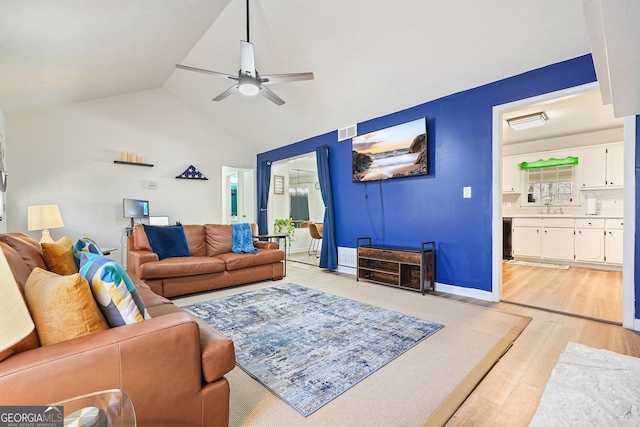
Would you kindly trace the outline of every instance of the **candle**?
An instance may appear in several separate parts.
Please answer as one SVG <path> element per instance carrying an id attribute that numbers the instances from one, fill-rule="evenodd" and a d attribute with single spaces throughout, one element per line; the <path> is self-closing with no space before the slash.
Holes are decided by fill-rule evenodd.
<path id="1" fill-rule="evenodd" d="M 129 162 L 135 163 L 137 159 L 136 153 L 134 152 L 130 152 L 129 155 Z"/>
<path id="2" fill-rule="evenodd" d="M 139 156 L 138 159 L 138 163 L 144 163 L 142 164 L 146 163 L 146 159 L 145 156 Z"/>
<path id="3" fill-rule="evenodd" d="M 128 159 L 128 153 L 126 151 L 122 151 L 121 153 L 120 160 L 126 162 Z"/>

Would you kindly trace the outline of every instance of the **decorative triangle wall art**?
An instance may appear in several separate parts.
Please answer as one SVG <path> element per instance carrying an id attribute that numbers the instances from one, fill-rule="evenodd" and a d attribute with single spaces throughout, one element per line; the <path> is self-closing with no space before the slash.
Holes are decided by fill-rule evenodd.
<path id="1" fill-rule="evenodd" d="M 208 178 L 203 175 L 195 166 L 191 165 L 183 172 L 175 178 L 178 179 L 189 179 L 204 180 L 208 180 Z"/>

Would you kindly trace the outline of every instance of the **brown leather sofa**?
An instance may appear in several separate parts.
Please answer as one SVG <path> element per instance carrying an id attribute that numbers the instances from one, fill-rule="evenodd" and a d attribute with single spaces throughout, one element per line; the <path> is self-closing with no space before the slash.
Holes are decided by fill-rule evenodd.
<path id="1" fill-rule="evenodd" d="M 191 256 L 167 258 L 160 260 L 157 254 L 153 252 L 142 225 L 138 224 L 134 227 L 133 236 L 128 237 L 127 270 L 138 276 L 157 294 L 166 297 L 172 297 L 269 279 L 280 280 L 283 276 L 283 267 L 284 253 L 276 242 L 263 242 L 254 240 L 254 246 L 258 248 L 257 254 L 240 254 L 232 252 L 232 225 L 213 224 L 197 225 L 183 225 L 189 251 Z M 257 224 L 252 224 L 253 236 L 257 235 Z"/>
<path id="2" fill-rule="evenodd" d="M 0 405 L 45 405 L 96 391 L 118 388 L 126 391 L 133 403 L 139 427 L 210 426 L 227 426 L 229 419 L 229 384 L 223 376 L 235 367 L 235 355 L 233 342 L 209 325 L 185 312 L 165 298 L 154 293 L 136 277 L 131 276 L 152 318 L 138 323 L 113 328 L 41 347 L 36 331 L 19 343 L 0 354 Z M 22 233 L 0 234 L 0 245 L 18 285 L 22 291 L 29 275 L 35 267 L 46 268 L 39 243 Z"/>

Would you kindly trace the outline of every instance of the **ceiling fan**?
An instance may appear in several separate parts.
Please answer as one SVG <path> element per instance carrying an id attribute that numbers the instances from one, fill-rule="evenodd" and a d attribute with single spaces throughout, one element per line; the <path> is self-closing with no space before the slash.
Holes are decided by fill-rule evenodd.
<path id="1" fill-rule="evenodd" d="M 213 99 L 213 101 L 220 101 L 237 92 L 249 96 L 260 94 L 277 105 L 282 105 L 286 102 L 272 91 L 266 87 L 266 85 L 307 80 L 313 80 L 314 76 L 312 72 L 260 75 L 255 67 L 255 60 L 253 44 L 250 43 L 249 24 L 249 0 L 246 3 L 247 41 L 241 41 L 241 66 L 237 76 L 219 72 L 178 64 L 176 64 L 176 68 L 191 71 L 218 76 L 236 81 L 238 83 L 226 90 Z"/>

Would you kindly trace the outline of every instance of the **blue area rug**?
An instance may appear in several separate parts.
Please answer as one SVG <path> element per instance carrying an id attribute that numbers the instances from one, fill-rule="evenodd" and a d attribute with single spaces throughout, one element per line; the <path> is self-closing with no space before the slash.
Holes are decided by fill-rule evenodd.
<path id="1" fill-rule="evenodd" d="M 237 365 L 304 416 L 309 415 L 406 351 L 439 330 L 443 325 L 289 283 L 284 285 L 249 292 L 182 307 L 233 339 L 236 351 Z"/>

